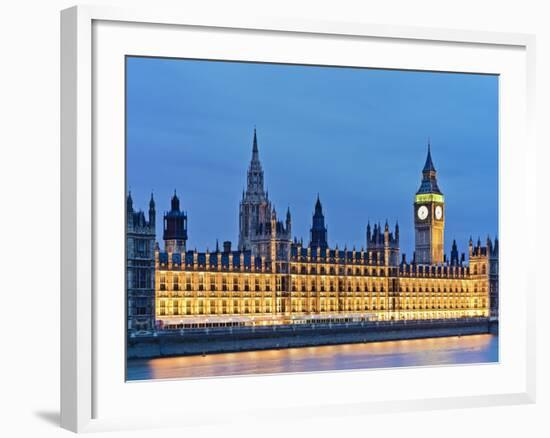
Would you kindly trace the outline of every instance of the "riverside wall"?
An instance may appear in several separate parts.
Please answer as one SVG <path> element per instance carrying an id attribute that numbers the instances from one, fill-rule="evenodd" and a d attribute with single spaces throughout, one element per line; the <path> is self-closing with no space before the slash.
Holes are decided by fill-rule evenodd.
<path id="1" fill-rule="evenodd" d="M 498 333 L 498 324 L 485 319 L 476 320 L 432 321 L 378 323 L 319 325 L 303 325 L 260 327 L 242 327 L 230 329 L 210 329 L 166 332 L 158 332 L 152 335 L 128 337 L 127 348 L 127 358 L 131 359 L 208 354 L 245 351 L 354 343 L 358 343 L 455 336 L 464 336 L 477 334 Z"/>

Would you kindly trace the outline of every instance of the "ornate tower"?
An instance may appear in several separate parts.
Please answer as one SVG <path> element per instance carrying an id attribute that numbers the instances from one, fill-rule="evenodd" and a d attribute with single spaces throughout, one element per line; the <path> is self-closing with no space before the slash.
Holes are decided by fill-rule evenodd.
<path id="1" fill-rule="evenodd" d="M 444 197 L 438 186 L 436 176 L 436 170 L 433 164 L 431 156 L 430 144 L 428 144 L 428 151 L 426 161 L 422 173 L 422 179 L 420 187 L 416 194 L 414 204 L 415 242 L 415 256 L 416 263 L 423 264 L 439 264 L 444 262 L 444 238 L 445 210 Z"/>
<path id="2" fill-rule="evenodd" d="M 318 194 L 312 221 L 312 227 L 310 230 L 310 247 L 313 249 L 320 248 L 322 252 L 327 249 L 328 245 L 327 238 L 327 229 L 325 225 L 325 220 L 320 199 Z"/>
<path id="3" fill-rule="evenodd" d="M 165 247 L 165 251 L 171 253 L 186 252 L 187 230 L 187 215 L 180 210 L 180 202 L 175 191 L 171 201 L 171 210 L 164 214 L 164 229 L 163 236 Z"/>
<path id="4" fill-rule="evenodd" d="M 239 250 L 250 250 L 259 225 L 270 221 L 271 217 L 271 206 L 267 194 L 264 190 L 264 173 L 259 158 L 259 154 L 256 129 L 254 129 L 252 156 L 247 175 L 247 186 L 246 190 L 243 194 L 240 204 L 239 221 Z"/>
<path id="5" fill-rule="evenodd" d="M 375 224 L 372 232 L 370 222 L 368 223 L 366 236 L 367 250 L 370 258 L 378 263 L 391 266 L 397 266 L 399 263 L 399 226 L 396 222 L 394 232 L 390 232 L 389 223 L 388 225 L 387 219 L 383 230 L 380 224 Z"/>
<path id="6" fill-rule="evenodd" d="M 279 272 L 287 272 L 291 240 L 291 219 L 290 210 L 287 210 L 286 221 L 279 220 L 275 208 L 271 208 L 270 216 L 266 221 L 259 223 L 251 243 L 251 253 L 256 257 L 263 257 L 270 265 L 271 269 L 275 269 Z"/>
<path id="7" fill-rule="evenodd" d="M 131 194 L 128 192 L 126 209 L 127 225 L 126 229 L 127 285 L 127 297 L 128 301 L 127 314 L 127 330 L 131 334 L 141 331 L 155 330 L 155 294 L 154 290 L 155 280 L 155 260 L 154 256 L 155 238 L 155 216 L 154 201 L 152 195 L 150 200 L 149 220 L 147 220 L 144 212 L 134 210 Z"/>

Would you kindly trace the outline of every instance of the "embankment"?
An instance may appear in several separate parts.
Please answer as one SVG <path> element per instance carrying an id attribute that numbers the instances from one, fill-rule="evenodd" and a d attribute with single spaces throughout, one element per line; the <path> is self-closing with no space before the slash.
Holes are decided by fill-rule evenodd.
<path id="1" fill-rule="evenodd" d="M 127 359 L 191 355 L 298 347 L 412 339 L 469 335 L 491 333 L 498 333 L 498 324 L 485 319 L 469 319 L 467 320 L 454 320 L 402 322 L 368 323 L 321 325 L 300 325 L 261 327 L 242 327 L 230 329 L 209 329 L 167 332 L 160 332 L 154 335 L 129 337 L 127 347 Z"/>

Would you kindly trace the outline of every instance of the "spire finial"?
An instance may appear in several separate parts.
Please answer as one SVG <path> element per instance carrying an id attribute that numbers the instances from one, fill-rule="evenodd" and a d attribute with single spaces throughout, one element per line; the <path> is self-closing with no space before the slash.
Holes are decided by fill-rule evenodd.
<path id="1" fill-rule="evenodd" d="M 428 147 L 426 161 L 423 170 L 424 173 L 429 172 L 435 172 L 436 170 L 432 160 L 431 153 L 431 142 L 429 138 L 428 140 Z"/>
<path id="2" fill-rule="evenodd" d="M 256 126 L 254 126 L 253 144 L 253 155 L 258 154 L 257 134 L 256 127 Z"/>
<path id="3" fill-rule="evenodd" d="M 322 205 L 321 205 L 319 193 L 317 193 L 317 197 L 315 207 L 315 211 L 319 213 L 323 212 L 322 211 Z"/>

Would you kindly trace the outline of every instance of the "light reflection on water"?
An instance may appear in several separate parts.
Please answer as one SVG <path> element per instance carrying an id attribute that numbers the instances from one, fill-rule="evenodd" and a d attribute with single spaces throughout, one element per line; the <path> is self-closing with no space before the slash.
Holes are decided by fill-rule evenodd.
<path id="1" fill-rule="evenodd" d="M 352 344 L 232 353 L 214 354 L 204 356 L 187 356 L 128 361 L 128 380 L 162 379 L 173 378 L 188 378 L 239 375 L 284 373 L 397 367 L 498 362 L 498 337 L 494 335 L 484 334 L 470 336 L 437 338 Z"/>

